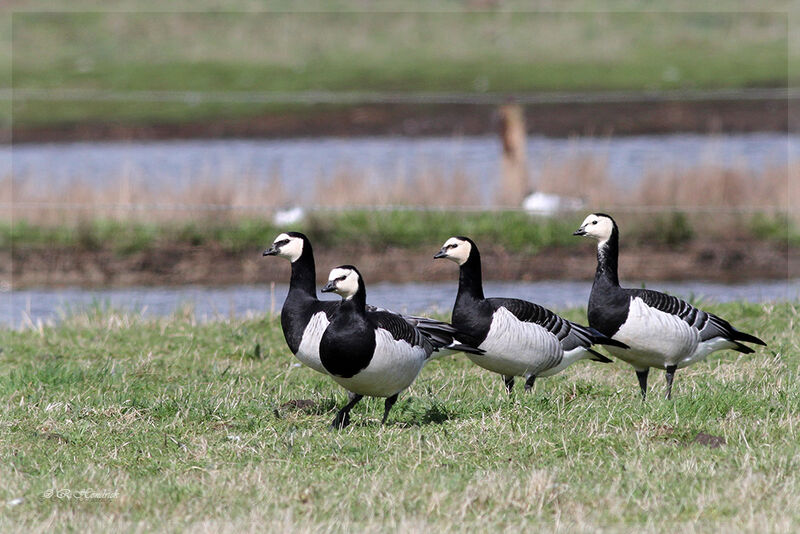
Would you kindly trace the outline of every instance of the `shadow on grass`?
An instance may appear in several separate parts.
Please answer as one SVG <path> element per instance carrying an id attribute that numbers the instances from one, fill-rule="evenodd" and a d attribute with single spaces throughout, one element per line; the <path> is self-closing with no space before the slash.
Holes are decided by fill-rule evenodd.
<path id="1" fill-rule="evenodd" d="M 419 399 L 409 398 L 397 415 L 399 417 L 401 414 L 405 416 L 403 421 L 399 420 L 395 418 L 393 423 L 391 412 L 387 424 L 395 424 L 402 425 L 406 427 L 420 427 L 433 424 L 439 425 L 456 418 L 454 412 L 441 402 L 422 403 Z"/>
<path id="2" fill-rule="evenodd" d="M 380 410 L 376 402 L 364 403 L 366 406 L 359 410 L 358 406 L 350 413 L 351 419 L 350 427 L 359 428 L 372 428 L 376 430 L 382 427 L 393 428 L 405 428 L 420 427 L 434 424 L 438 425 L 454 418 L 454 413 L 441 403 L 431 403 L 426 406 L 417 399 L 410 398 L 405 402 L 398 402 L 390 413 L 386 423 L 382 425 L 380 421 L 383 409 L 383 402 L 380 402 Z M 313 411 L 307 411 L 306 413 L 322 416 L 333 416 L 340 407 L 329 401 L 319 403 Z"/>
<path id="3" fill-rule="evenodd" d="M 273 414 L 277 420 L 291 413 L 319 416 L 335 413 L 339 408 L 336 403 L 336 400 L 332 398 L 326 398 L 317 400 L 309 399 L 292 399 L 281 404 L 273 409 Z"/>

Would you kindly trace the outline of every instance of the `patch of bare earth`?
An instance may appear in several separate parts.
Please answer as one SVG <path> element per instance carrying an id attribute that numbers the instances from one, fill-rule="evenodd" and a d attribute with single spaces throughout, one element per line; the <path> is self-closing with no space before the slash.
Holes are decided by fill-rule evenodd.
<path id="1" fill-rule="evenodd" d="M 236 254 L 217 246 L 191 247 L 184 244 L 140 251 L 126 256 L 116 255 L 112 250 L 82 251 L 65 248 L 21 248 L 0 252 L 0 284 L 17 289 L 28 287 L 58 287 L 71 286 L 114 287 L 199 284 L 214 285 L 288 283 L 290 273 L 288 261 L 261 257 L 261 249 Z M 754 279 L 777 279 L 800 276 L 796 269 L 800 264 L 798 251 L 776 243 L 756 241 L 732 241 L 726 242 L 695 240 L 686 245 L 673 247 L 659 246 L 625 247 L 621 253 L 620 268 L 623 280 L 644 280 L 648 281 L 693 279 L 723 282 L 733 282 Z M 454 281 L 456 276 L 452 265 L 432 261 L 433 249 L 367 248 L 350 247 L 332 250 L 323 248 L 316 250 L 318 280 L 322 281 L 330 267 L 346 262 L 358 265 L 369 282 L 419 282 Z M 514 252 L 489 246 L 482 251 L 486 280 L 588 280 L 593 277 L 595 265 L 594 248 L 588 245 L 574 248 L 551 248 L 534 255 Z"/>

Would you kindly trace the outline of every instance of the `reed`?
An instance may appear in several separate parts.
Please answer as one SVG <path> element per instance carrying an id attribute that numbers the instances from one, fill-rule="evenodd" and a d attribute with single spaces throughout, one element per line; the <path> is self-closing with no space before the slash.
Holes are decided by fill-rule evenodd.
<path id="1" fill-rule="evenodd" d="M 109 177 L 102 185 L 75 180 L 62 187 L 41 187 L 41 181 L 25 177 L 6 177 L 0 180 L 0 220 L 42 225 L 76 225 L 95 219 L 123 221 L 168 222 L 207 221 L 222 222 L 270 216 L 280 209 L 297 205 L 307 208 L 342 209 L 373 207 L 416 207 L 426 209 L 496 209 L 497 205 L 485 199 L 484 177 L 475 177 L 460 169 L 448 173 L 432 166 L 410 176 L 400 171 L 391 177 L 345 168 L 336 171 L 331 178 L 318 180 L 303 192 L 303 198 L 294 198 L 285 189 L 286 177 L 274 172 L 266 180 L 255 176 L 201 175 L 182 187 L 147 182 L 144 177 L 128 172 Z M 799 214 L 792 206 L 800 205 L 800 166 L 777 163 L 758 172 L 745 168 L 725 168 L 710 163 L 684 170 L 670 169 L 647 169 L 639 186 L 624 189 L 614 181 L 603 158 L 577 155 L 557 162 L 546 161 L 531 164 L 531 178 L 542 192 L 581 198 L 587 210 L 647 211 L 736 212 L 785 212 L 796 222 Z M 497 189 L 500 180 L 492 178 Z"/>
<path id="2" fill-rule="evenodd" d="M 758 173 L 743 169 L 730 169 L 712 165 L 708 165 L 680 172 L 673 169 L 649 171 L 630 199 L 642 206 L 673 206 L 727 208 L 747 207 L 769 209 L 785 209 L 787 205 L 789 180 L 787 167 L 770 166 Z"/>

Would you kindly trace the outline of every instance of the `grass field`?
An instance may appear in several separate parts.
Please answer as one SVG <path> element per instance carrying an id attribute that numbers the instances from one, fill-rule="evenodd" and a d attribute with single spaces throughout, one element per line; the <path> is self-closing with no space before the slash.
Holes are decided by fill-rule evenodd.
<path id="1" fill-rule="evenodd" d="M 469 3 L 453 2 L 439 7 L 450 12 L 431 13 L 426 5 L 385 2 L 367 9 L 363 3 L 350 5 L 350 12 L 336 12 L 340 2 L 322 1 L 298 13 L 291 4 L 260 7 L 231 3 L 224 13 L 181 12 L 165 13 L 146 12 L 144 3 L 105 9 L 54 3 L 43 13 L 35 3 L 21 2 L 5 14 L 9 22 L 0 26 L 0 65 L 0 86 L 17 88 L 13 108 L 15 125 L 26 126 L 90 121 L 134 123 L 210 120 L 279 111 L 309 114 L 314 108 L 285 104 L 200 102 L 102 101 L 90 96 L 78 101 L 22 97 L 24 89 L 97 89 L 111 91 L 190 91 L 232 94 L 239 91 L 274 92 L 314 91 L 507 93 L 511 92 L 776 87 L 786 86 L 790 62 L 787 17 L 784 2 L 764 3 L 762 12 L 693 12 L 689 11 L 655 12 L 648 2 L 625 4 L 625 12 L 604 11 L 591 3 L 556 13 L 550 5 L 538 13 L 521 4 L 498 10 L 473 9 Z"/>
<path id="2" fill-rule="evenodd" d="M 344 397 L 343 391 L 321 375 L 296 366 L 282 338 L 277 317 L 195 324 L 189 313 L 152 321 L 103 309 L 68 316 L 59 327 L 22 331 L 0 331 L 0 480 L 0 530 L 6 532 L 183 530 L 206 532 L 279 531 L 518 531 L 522 526 L 548 531 L 726 531 L 787 532 L 800 528 L 800 344 L 796 333 L 797 303 L 768 305 L 726 304 L 707 307 L 766 340 L 770 346 L 752 355 L 725 353 L 677 374 L 674 401 L 662 401 L 663 373 L 652 373 L 653 396 L 642 405 L 633 372 L 626 365 L 581 363 L 555 377 L 538 381 L 534 392 L 506 397 L 501 380 L 455 356 L 431 362 L 394 408 L 387 426 L 378 425 L 383 403 L 374 400 L 357 405 L 350 428 L 334 433 L 326 428 Z M 570 319 L 586 320 L 582 310 L 569 310 Z"/>
<path id="3" fill-rule="evenodd" d="M 319 248 L 346 247 L 356 245 L 373 249 L 400 248 L 413 249 L 438 247 L 445 238 L 454 235 L 467 235 L 478 241 L 514 252 L 535 253 L 547 247 L 576 247 L 582 242 L 571 236 L 588 211 L 546 218 L 534 217 L 520 211 L 476 212 L 438 211 L 386 211 L 351 210 L 342 212 L 315 212 L 304 220 L 291 226 L 292 230 L 305 232 Z M 51 249 L 69 249 L 75 252 L 101 250 L 109 250 L 120 257 L 145 250 L 169 249 L 173 247 L 218 247 L 230 253 L 258 250 L 266 246 L 272 238 L 288 228 L 275 225 L 270 219 L 253 217 L 232 220 L 217 216 L 185 221 L 148 222 L 93 218 L 71 223 L 53 224 L 37 224 L 24 221 L 0 222 L 0 250 Z M 621 213 L 617 217 L 626 230 L 626 243 L 630 245 L 679 245 L 688 243 L 698 236 L 771 241 L 800 247 L 800 231 L 794 222 L 782 213 L 716 214 L 714 221 L 709 221 L 706 213 L 688 214 L 678 212 L 649 214 Z"/>
<path id="4" fill-rule="evenodd" d="M 583 218 L 578 215 L 562 219 L 542 219 L 539 224 L 530 224 L 531 218 L 523 212 L 480 213 L 392 211 L 388 212 L 353 210 L 341 213 L 319 213 L 291 226 L 295 230 L 306 232 L 320 247 L 336 247 L 357 243 L 361 246 L 380 248 L 393 247 L 418 248 L 440 246 L 444 236 L 466 233 L 514 250 L 535 251 L 546 246 L 575 244 L 572 233 Z M 249 218 L 228 221 L 216 220 L 153 223 L 116 221 L 107 219 L 96 219 L 70 225 L 35 225 L 24 221 L 0 224 L 0 249 L 35 247 L 66 247 L 82 250 L 110 249 L 122 255 L 150 248 L 162 248 L 174 245 L 206 246 L 219 245 L 231 252 L 262 249 L 279 233 L 287 230 L 264 218 Z M 438 228 L 432 236 L 431 228 Z"/>

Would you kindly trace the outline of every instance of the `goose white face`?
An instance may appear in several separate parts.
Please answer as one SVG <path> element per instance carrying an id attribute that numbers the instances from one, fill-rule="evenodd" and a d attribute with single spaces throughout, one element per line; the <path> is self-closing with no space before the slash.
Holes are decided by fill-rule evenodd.
<path id="1" fill-rule="evenodd" d="M 292 237 L 285 233 L 282 233 L 276 237 L 273 243 L 272 248 L 276 250 L 275 255 L 288 259 L 291 263 L 300 258 L 303 252 L 303 239 L 298 237 Z"/>
<path id="2" fill-rule="evenodd" d="M 582 223 L 578 231 L 575 232 L 576 235 L 583 235 L 597 239 L 601 244 L 606 242 L 612 235 L 614 224 L 611 218 L 603 215 L 591 214 Z"/>
<path id="3" fill-rule="evenodd" d="M 340 295 L 346 300 L 350 299 L 357 293 L 359 285 L 359 276 L 357 272 L 351 269 L 345 268 L 334 268 L 329 275 L 328 283 L 323 290 L 332 291 Z"/>
<path id="4" fill-rule="evenodd" d="M 468 259 L 470 255 L 472 246 L 470 242 L 456 237 L 450 237 L 444 244 L 440 252 L 434 257 L 450 259 L 459 265 L 463 265 Z"/>

